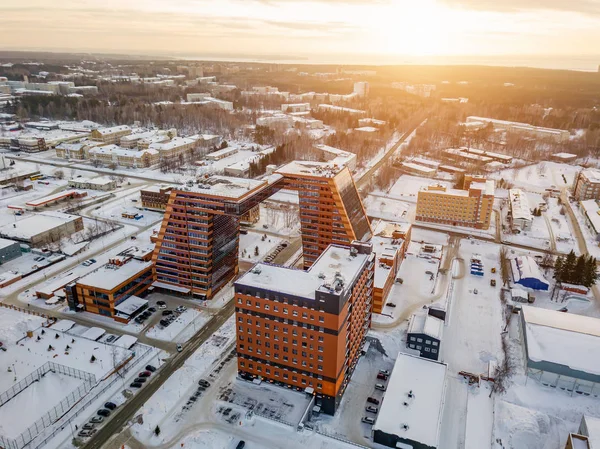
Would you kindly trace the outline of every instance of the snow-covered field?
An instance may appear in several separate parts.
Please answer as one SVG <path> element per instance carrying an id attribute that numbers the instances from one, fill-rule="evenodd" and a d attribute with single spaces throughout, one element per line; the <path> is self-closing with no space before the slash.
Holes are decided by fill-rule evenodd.
<path id="1" fill-rule="evenodd" d="M 383 219 L 391 221 L 406 220 L 411 221 L 414 217 L 414 204 L 409 203 L 382 196 L 379 194 L 370 194 L 363 202 L 368 216 L 370 217 Z"/>
<path id="2" fill-rule="evenodd" d="M 516 169 L 507 169 L 492 174 L 491 177 L 498 180 L 503 179 L 511 183 L 516 187 L 524 188 L 524 190 L 541 194 L 545 193 L 546 189 L 561 189 L 565 187 L 570 187 L 574 180 L 574 176 L 582 167 L 552 162 L 541 162 L 537 164 Z"/>
<path id="3" fill-rule="evenodd" d="M 65 398 L 83 384 L 83 380 L 50 371 L 40 378 L 39 381 L 33 383 L 5 404 L 0 407 L 0 435 L 10 438 L 15 438 L 49 411 L 59 404 Z M 31 404 L 37 404 L 33 408 Z"/>
<path id="4" fill-rule="evenodd" d="M 155 211 L 145 210 L 141 208 L 140 195 L 139 191 L 143 186 L 126 190 L 124 195 L 120 195 L 116 200 L 106 202 L 92 208 L 90 212 L 92 216 L 109 220 L 141 227 L 145 227 L 160 222 L 163 218 L 163 213 Z M 138 214 L 144 217 L 139 219 L 123 218 L 122 213 L 129 213 Z"/>
<path id="5" fill-rule="evenodd" d="M 292 203 L 288 204 L 284 204 L 275 202 L 269 202 L 268 200 L 260 204 L 260 220 L 251 227 L 258 232 L 265 231 L 285 236 L 290 236 L 299 235 L 300 225 L 298 207 Z"/>

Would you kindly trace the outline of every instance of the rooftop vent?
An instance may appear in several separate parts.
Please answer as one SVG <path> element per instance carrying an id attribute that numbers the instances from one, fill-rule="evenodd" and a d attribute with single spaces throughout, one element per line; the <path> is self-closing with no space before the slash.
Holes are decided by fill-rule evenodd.
<path id="1" fill-rule="evenodd" d="M 408 424 L 402 424 L 401 426 L 403 430 L 408 431 L 409 427 Z"/>
<path id="2" fill-rule="evenodd" d="M 410 390 L 407 395 L 410 398 L 414 398 L 413 390 Z"/>
<path id="3" fill-rule="evenodd" d="M 326 277 L 324 273 L 325 272 L 321 272 L 318 274 L 318 278 L 321 279 L 325 279 Z"/>
<path id="4" fill-rule="evenodd" d="M 256 266 L 250 271 L 254 274 L 258 274 L 257 275 L 261 274 L 262 270 L 261 270 L 260 266 Z"/>

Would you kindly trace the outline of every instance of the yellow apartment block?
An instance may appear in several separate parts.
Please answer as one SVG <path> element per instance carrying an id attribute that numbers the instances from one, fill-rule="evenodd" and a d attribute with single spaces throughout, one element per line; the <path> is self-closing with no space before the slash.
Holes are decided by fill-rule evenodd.
<path id="1" fill-rule="evenodd" d="M 417 221 L 445 224 L 456 226 L 470 227 L 478 229 L 489 229 L 494 199 L 494 192 L 495 188 L 494 181 L 467 175 L 465 178 L 464 189 L 450 189 L 440 185 L 431 185 L 418 192 L 416 216 Z"/>

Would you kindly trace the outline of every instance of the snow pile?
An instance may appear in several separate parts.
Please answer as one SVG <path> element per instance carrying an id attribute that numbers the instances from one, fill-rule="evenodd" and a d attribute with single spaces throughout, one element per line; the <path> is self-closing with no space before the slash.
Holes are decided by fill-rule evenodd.
<path id="1" fill-rule="evenodd" d="M 526 408 L 497 399 L 495 406 L 494 448 L 503 449 L 557 449 L 559 441 L 564 441 L 569 431 L 561 420 L 536 410 Z"/>

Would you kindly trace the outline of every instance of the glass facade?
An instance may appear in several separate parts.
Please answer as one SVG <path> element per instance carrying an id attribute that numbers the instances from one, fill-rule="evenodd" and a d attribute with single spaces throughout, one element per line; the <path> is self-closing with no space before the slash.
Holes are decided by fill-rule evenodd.
<path id="1" fill-rule="evenodd" d="M 357 190 L 349 170 L 345 169 L 335 177 L 335 183 L 354 233 L 356 240 L 366 241 L 372 237 L 370 225 Z"/>

